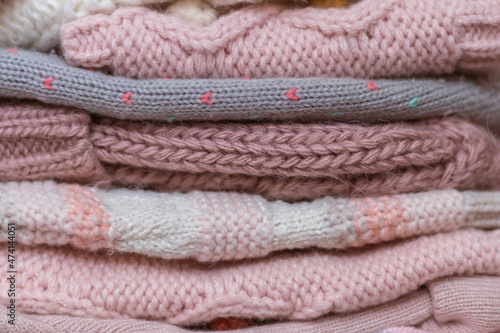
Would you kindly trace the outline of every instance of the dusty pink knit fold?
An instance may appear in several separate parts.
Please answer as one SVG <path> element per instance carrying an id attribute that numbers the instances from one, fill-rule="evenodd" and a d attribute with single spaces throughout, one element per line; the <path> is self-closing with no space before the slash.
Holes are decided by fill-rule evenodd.
<path id="1" fill-rule="evenodd" d="M 138 78 L 188 78 L 341 77 L 403 77 L 450 74 L 458 69 L 468 71 L 491 70 L 493 65 L 500 63 L 500 7 L 497 0 L 372 0 L 360 2 L 347 9 L 290 8 L 278 5 L 258 5 L 242 9 L 222 17 L 207 27 L 199 27 L 145 8 L 121 8 L 110 15 L 96 15 L 69 23 L 61 29 L 61 43 L 64 55 L 70 64 L 90 68 L 104 68 L 117 75 Z"/>
<path id="2" fill-rule="evenodd" d="M 500 328 L 500 278 L 489 276 L 479 276 L 465 277 L 461 276 L 441 279 L 427 283 L 426 286 L 390 302 L 377 306 L 347 314 L 329 315 L 323 318 L 311 321 L 296 322 L 285 322 L 252 327 L 245 329 L 228 331 L 228 333 L 346 333 L 371 333 L 391 326 L 414 325 L 434 333 L 496 333 Z M 134 319 L 104 319 L 77 317 L 58 315 L 40 315 L 17 313 L 16 326 L 12 333 L 71 333 L 76 332 L 99 333 L 137 333 L 141 332 L 162 333 L 179 333 L 200 332 L 182 328 L 159 322 Z M 12 327 L 7 325 L 6 321 L 0 321 L 0 328 L 3 332 Z M 1 308 L 0 312 L 5 318 L 7 310 Z"/>
<path id="3" fill-rule="evenodd" d="M 16 246 L 17 277 L 16 282 L 16 299 L 18 310 L 43 314 L 64 314 L 88 317 L 111 318 L 145 318 L 180 325 L 186 325 L 207 322 L 219 317 L 294 319 L 298 320 L 313 319 L 328 313 L 345 313 L 392 301 L 436 278 L 457 275 L 483 274 L 500 275 L 500 230 L 486 232 L 470 228 L 446 234 L 441 234 L 347 252 L 307 251 L 277 254 L 263 259 L 205 265 L 190 261 L 169 261 L 134 255 L 110 255 L 104 252 L 88 252 L 62 247 L 34 247 Z M 8 291 L 8 280 L 3 271 L 0 287 Z M 8 303 L 7 293 L 1 293 L 0 298 L 2 304 Z M 0 256 L 0 264 L 7 268 L 7 256 Z"/>
<path id="4" fill-rule="evenodd" d="M 64 110 L 60 108 L 54 108 L 36 103 L 9 104 L 4 102 L 0 102 L 0 179 L 17 179 L 60 178 L 70 181 L 85 181 L 89 179 L 96 179 L 96 174 L 102 174 L 103 170 L 92 151 L 92 145 L 88 138 L 91 128 L 91 119 L 86 113 L 79 110 L 68 108 Z"/>
<path id="5" fill-rule="evenodd" d="M 193 189 L 208 190 L 230 190 L 259 194 L 272 199 L 295 200 L 316 198 L 327 195 L 338 196 L 376 196 L 436 189 L 498 189 L 500 185 L 500 154 L 499 141 L 485 129 L 460 119 L 438 119 L 409 124 L 359 125 L 339 123 L 333 124 L 197 124 L 177 125 L 140 123 L 101 118 L 93 121 L 82 111 L 48 106 L 39 103 L 0 103 L 0 181 L 45 179 L 76 180 L 85 183 L 116 181 L 122 185 L 154 186 L 159 189 L 185 192 Z"/>

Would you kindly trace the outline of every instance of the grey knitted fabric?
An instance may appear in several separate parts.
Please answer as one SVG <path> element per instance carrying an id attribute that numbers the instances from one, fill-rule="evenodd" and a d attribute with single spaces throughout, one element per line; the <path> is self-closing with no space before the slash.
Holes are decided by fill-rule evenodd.
<path id="1" fill-rule="evenodd" d="M 455 78 L 451 81 L 424 79 L 405 80 L 335 79 L 316 78 L 298 79 L 249 79 L 136 80 L 112 76 L 70 66 L 56 56 L 21 50 L 0 49 L 0 97 L 33 98 L 46 103 L 77 107 L 100 115 L 122 119 L 168 121 L 275 120 L 332 121 L 357 121 L 370 122 L 411 120 L 451 114 L 458 114 L 493 127 L 500 125 L 500 94 L 488 88 Z"/>

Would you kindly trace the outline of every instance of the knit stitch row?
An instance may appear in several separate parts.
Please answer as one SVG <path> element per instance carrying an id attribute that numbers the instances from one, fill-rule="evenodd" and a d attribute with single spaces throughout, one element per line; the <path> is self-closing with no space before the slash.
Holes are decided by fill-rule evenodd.
<path id="1" fill-rule="evenodd" d="M 43 51 L 48 51 L 55 47 L 59 41 L 59 30 L 65 23 L 82 18 L 86 16 L 98 13 L 110 13 L 122 6 L 133 6 L 144 5 L 158 2 L 158 0 L 46 0 L 42 1 L 34 0 L 14 0 L 4 3 L 0 8 L 0 46 L 18 47 Z"/>
<path id="2" fill-rule="evenodd" d="M 312 124 L 189 124 L 176 126 L 123 121 L 106 118 L 91 120 L 85 112 L 73 109 L 57 108 L 35 103 L 0 104 L 0 152 L 0 181 L 54 179 L 86 183 L 115 180 L 143 185 L 154 183 L 158 186 L 184 192 L 191 189 L 231 190 L 249 192 L 279 199 L 294 200 L 330 195 L 367 195 L 372 196 L 433 189 L 499 189 L 500 153 L 498 140 L 484 129 L 459 119 L 445 118 L 410 124 L 403 123 L 368 126 L 339 123 L 330 125 Z"/>
<path id="3" fill-rule="evenodd" d="M 450 74 L 457 70 L 476 72 L 493 69 L 500 61 L 500 7 L 497 0 L 372 0 L 361 2 L 347 9 L 290 8 L 278 5 L 255 5 L 238 10 L 220 18 L 207 27 L 194 26 L 145 8 L 121 8 L 109 15 L 99 14 L 66 24 L 61 30 L 61 44 L 64 56 L 70 64 L 87 68 L 106 69 L 117 75 L 135 78 L 209 78 L 324 77 L 355 77 L 359 78 L 400 77 Z"/>
<path id="4" fill-rule="evenodd" d="M 17 279 L 16 284 L 18 310 L 42 314 L 61 314 L 107 318 L 139 318 L 164 321 L 176 325 L 187 325 L 210 321 L 219 317 L 303 319 L 316 318 L 328 313 L 345 313 L 391 301 L 436 278 L 457 275 L 479 274 L 500 275 L 500 231 L 481 231 L 473 229 L 465 229 L 449 233 L 420 237 L 397 243 L 342 253 L 321 251 L 303 251 L 292 254 L 284 253 L 257 260 L 219 263 L 207 265 L 191 261 L 171 261 L 136 255 L 110 255 L 104 252 L 90 252 L 62 247 L 36 247 L 16 246 Z M 1 278 L 0 287 L 8 291 L 8 279 Z M 0 256 L 0 264 L 7 268 L 7 256 Z M 1 303 L 8 302 L 7 293 L 0 293 Z"/>
<path id="5" fill-rule="evenodd" d="M 232 193 L 191 192 L 187 194 L 171 193 L 159 193 L 121 189 L 108 191 L 76 185 L 58 184 L 47 182 L 0 183 L 0 241 L 7 241 L 9 224 L 16 224 L 16 241 L 25 244 L 71 245 L 88 250 L 103 248 L 171 259 L 194 258 L 201 261 L 214 261 L 262 257 L 276 250 L 315 247 L 329 249 L 355 247 L 424 234 L 453 231 L 463 227 L 496 228 L 500 226 L 500 192 L 458 192 L 453 190 L 360 199 L 323 198 L 312 202 L 289 204 L 282 202 L 269 202 L 257 196 Z"/>
<path id="6" fill-rule="evenodd" d="M 428 79 L 394 80 L 380 80 L 309 78 L 262 79 L 248 80 L 237 79 L 147 80 L 137 80 L 111 76 L 70 66 L 56 56 L 21 50 L 0 49 L 0 95 L 7 97 L 30 98 L 54 104 L 78 107 L 99 115 L 129 120 L 184 121 L 258 120 L 353 121 L 369 122 L 414 120 L 436 116 L 455 114 L 474 119 L 481 124 L 487 124 L 490 129 L 500 129 L 500 95 L 492 89 L 454 79 L 449 82 Z"/>
<path id="7" fill-rule="evenodd" d="M 500 330 L 500 296 L 499 289 L 500 281 L 499 277 L 481 276 L 447 278 L 431 281 L 422 288 L 391 302 L 352 313 L 328 316 L 318 320 L 302 322 L 288 322 L 251 327 L 246 329 L 232 330 L 226 333 L 274 333 L 278 332 L 289 333 L 366 333 L 397 325 L 416 325 L 434 333 L 464 332 L 489 333 Z M 189 330 L 164 323 L 134 319 L 104 319 L 54 315 L 40 315 L 17 313 L 15 333 L 63 333 L 82 332 L 93 333 L 114 332 L 141 333 L 145 332 L 156 333 L 200 333 L 200 331 Z M 5 320 L 0 322 L 0 330 L 7 331 L 8 325 Z M 2 307 L 0 314 L 5 317 L 8 311 Z"/>

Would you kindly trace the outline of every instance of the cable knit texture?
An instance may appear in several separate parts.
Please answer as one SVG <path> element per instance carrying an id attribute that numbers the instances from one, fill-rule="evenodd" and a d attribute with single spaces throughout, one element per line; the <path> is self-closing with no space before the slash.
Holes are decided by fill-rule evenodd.
<path id="1" fill-rule="evenodd" d="M 30 48 L 42 51 L 48 51 L 55 47 L 58 43 L 58 39 L 59 30 L 65 23 L 82 18 L 86 16 L 98 13 L 110 13 L 122 6 L 134 6 L 155 3 L 159 0 L 45 0 L 41 1 L 37 0 L 14 0 L 8 2 L 0 7 L 0 46 Z"/>
<path id="2" fill-rule="evenodd" d="M 458 192 L 453 190 L 360 199 L 322 198 L 312 202 L 289 204 L 281 202 L 268 202 L 259 196 L 231 193 L 191 192 L 187 194 L 134 191 L 122 189 L 107 191 L 75 185 L 59 184 L 44 182 L 0 183 L 0 219 L 1 241 L 7 242 L 9 222 L 16 224 L 16 241 L 25 244 L 72 245 L 80 248 L 93 250 L 103 248 L 161 257 L 168 259 L 194 258 L 201 261 L 213 261 L 262 257 L 276 250 L 315 247 L 329 249 L 355 247 L 423 234 L 453 231 L 463 227 L 500 228 L 500 192 Z"/>
<path id="3" fill-rule="evenodd" d="M 401 297 L 396 300 L 377 306 L 351 313 L 331 315 L 313 321 L 297 322 L 286 322 L 252 327 L 228 332 L 229 333 L 274 333 L 278 332 L 289 333 L 367 333 L 393 326 L 408 325 L 416 325 L 434 333 L 494 333 L 500 329 L 500 278 L 491 276 L 474 276 L 470 277 L 454 277 L 435 280 L 429 283 L 424 287 Z M 188 333 L 193 331 L 159 322 L 130 319 L 103 319 L 53 315 L 38 315 L 17 313 L 15 329 L 11 333 L 71 333 L 76 332 L 99 333 L 140 333 L 144 332 L 159 333 Z M 5 330 L 7 323 L 0 320 L 0 329 Z M 0 314 L 5 316 L 7 310 L 2 308 Z"/>
<path id="4" fill-rule="evenodd" d="M 94 253 L 62 247 L 32 247 L 16 246 L 17 279 L 16 284 L 17 310 L 41 314 L 64 314 L 105 318 L 145 318 L 180 325 L 187 325 L 210 321 L 220 317 L 302 319 L 313 319 L 328 313 L 344 313 L 389 302 L 436 278 L 457 275 L 481 274 L 500 275 L 500 230 L 487 232 L 473 229 L 465 229 L 447 234 L 438 234 L 346 253 L 319 251 L 303 251 L 292 254 L 284 253 L 258 260 L 205 265 L 191 261 L 169 261 L 136 255 L 111 255 L 101 252 Z M 0 287 L 8 291 L 7 277 L 0 279 Z M 7 267 L 7 256 L 0 256 L 0 264 Z M 3 304 L 9 301 L 4 292 L 0 299 Z"/>
<path id="5" fill-rule="evenodd" d="M 424 79 L 396 80 L 384 80 L 309 78 L 262 79 L 250 80 L 233 79 L 151 80 L 135 80 L 101 74 L 70 66 L 56 56 L 21 50 L 0 49 L 0 95 L 36 99 L 48 103 L 78 107 L 99 115 L 122 119 L 152 120 L 173 122 L 186 120 L 195 121 L 245 120 L 252 121 L 270 120 L 337 121 L 357 121 L 370 122 L 412 120 L 445 115 L 458 114 L 500 132 L 500 93 L 492 88 L 455 78 L 448 81 Z"/>
<path id="6" fill-rule="evenodd" d="M 450 118 L 409 124 L 391 124 L 368 126 L 337 123 L 332 125 L 310 124 L 213 124 L 159 125 L 100 118 L 92 122 L 85 112 L 52 107 L 37 103 L 12 103 L 1 103 L 0 108 L 1 143 L 0 176 L 1 181 L 54 179 L 65 180 L 86 177 L 81 182 L 86 183 L 115 180 L 123 184 L 150 185 L 183 192 L 194 189 L 207 190 L 230 190 L 261 194 L 272 199 L 297 200 L 328 195 L 341 196 L 375 196 L 436 189 L 499 189 L 500 153 L 497 139 L 485 130 L 463 120 Z"/>
<path id="7" fill-rule="evenodd" d="M 494 63 L 500 63 L 500 0 L 371 0 L 361 2 L 346 9 L 290 8 L 278 5 L 257 5 L 244 8 L 222 17 L 207 27 L 191 25 L 175 18 L 169 18 L 145 8 L 121 8 L 110 15 L 95 15 L 65 25 L 61 30 L 61 42 L 64 55 L 70 64 L 90 68 L 104 68 L 117 75 L 135 78 L 196 78 L 333 77 L 402 77 L 449 74 L 458 69 L 476 71 L 478 64 L 487 62 L 485 68 L 491 70 Z"/>

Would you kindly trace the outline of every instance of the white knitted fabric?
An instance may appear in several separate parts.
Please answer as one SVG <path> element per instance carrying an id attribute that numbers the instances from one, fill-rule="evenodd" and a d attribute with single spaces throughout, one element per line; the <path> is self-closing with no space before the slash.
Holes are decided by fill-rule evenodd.
<path id="1" fill-rule="evenodd" d="M 263 0 L 181 0 L 174 2 L 174 0 L 13 0 L 0 5 L 0 47 L 16 47 L 46 52 L 50 51 L 58 45 L 60 28 L 65 24 L 92 14 L 105 13 L 110 13 L 119 7 L 128 6 L 140 6 L 164 3 L 174 3 L 166 8 L 166 13 L 178 17 L 187 21 L 196 23 L 205 26 L 217 19 L 218 14 L 214 7 L 225 7 L 240 3 L 255 3 Z"/>
<path id="2" fill-rule="evenodd" d="M 133 6 L 150 4 L 159 2 L 162 0 L 17 0 L 10 1 L 0 6 L 0 46 L 7 47 L 16 47 L 33 49 L 41 51 L 49 51 L 57 45 L 59 30 L 66 23 L 92 14 L 101 13 L 110 13 L 120 6 Z"/>
<path id="3" fill-rule="evenodd" d="M 217 19 L 218 15 L 217 11 L 215 10 L 213 6 L 207 3 L 202 0 L 178 0 L 172 4 L 166 9 L 166 13 L 180 18 L 184 20 L 189 22 L 193 22 L 203 26 L 207 26 L 215 20 Z"/>
<path id="4" fill-rule="evenodd" d="M 185 194 L 126 190 L 128 189 L 105 190 L 76 185 L 48 182 L 22 182 L 0 183 L 0 241 L 7 241 L 7 223 L 16 223 L 16 242 L 28 244 L 72 245 L 84 249 L 104 248 L 174 259 L 191 257 L 203 261 L 212 261 L 264 256 L 272 251 L 315 246 L 325 248 L 343 248 L 377 243 L 394 239 L 453 230 L 465 227 L 492 228 L 500 226 L 500 192 L 460 192 L 452 190 L 358 199 L 324 198 L 309 202 L 290 204 L 279 201 L 269 202 L 258 196 L 234 193 L 192 192 Z"/>

